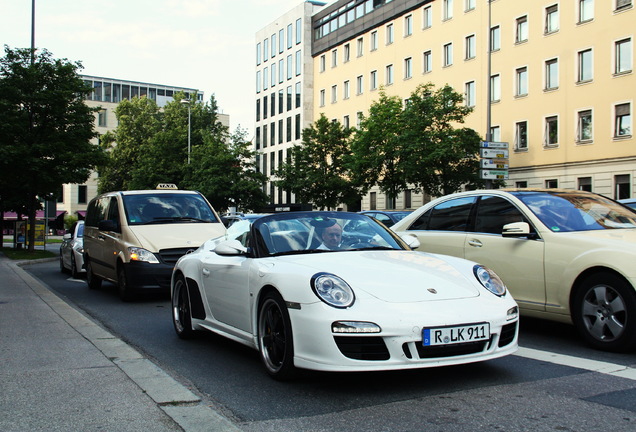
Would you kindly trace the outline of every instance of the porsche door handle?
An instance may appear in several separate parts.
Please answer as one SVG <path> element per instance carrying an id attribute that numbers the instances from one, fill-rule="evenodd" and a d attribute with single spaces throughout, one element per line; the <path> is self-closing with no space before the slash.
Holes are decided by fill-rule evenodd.
<path id="1" fill-rule="evenodd" d="M 202 274 L 204 277 L 208 277 L 210 275 L 210 271 L 209 270 L 204 268 L 203 270 L 202 268 Z"/>
<path id="2" fill-rule="evenodd" d="M 482 247 L 483 245 L 481 241 L 474 239 L 472 240 L 468 240 L 468 244 L 471 246 L 476 247 Z"/>

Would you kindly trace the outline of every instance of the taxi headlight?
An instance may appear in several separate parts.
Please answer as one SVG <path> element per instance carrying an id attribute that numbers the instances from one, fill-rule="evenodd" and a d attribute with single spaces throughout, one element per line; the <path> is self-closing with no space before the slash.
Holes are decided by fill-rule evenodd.
<path id="1" fill-rule="evenodd" d="M 151 252 L 145 249 L 137 247 L 129 247 L 128 249 L 130 256 L 130 261 L 138 261 L 152 263 L 159 263 L 157 257 Z"/>
<path id="2" fill-rule="evenodd" d="M 504 296 L 507 290 L 505 285 L 496 273 L 490 269 L 481 265 L 475 265 L 473 269 L 475 276 L 480 283 L 489 291 L 494 294 L 498 296 Z"/>
<path id="3" fill-rule="evenodd" d="M 332 274 L 326 273 L 317 273 L 311 279 L 311 286 L 314 293 L 323 301 L 332 307 L 341 308 L 346 308 L 352 306 L 355 300 L 355 296 L 350 286 L 342 279 Z"/>

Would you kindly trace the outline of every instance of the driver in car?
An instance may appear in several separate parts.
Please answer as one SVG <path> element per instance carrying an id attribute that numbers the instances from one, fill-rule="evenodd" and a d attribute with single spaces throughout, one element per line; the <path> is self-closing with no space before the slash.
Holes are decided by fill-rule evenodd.
<path id="1" fill-rule="evenodd" d="M 322 243 L 317 249 L 322 250 L 336 250 L 340 249 L 341 244 L 342 240 L 342 229 L 338 223 L 334 220 L 332 220 L 332 225 L 328 226 L 323 229 L 321 233 L 321 237 Z"/>

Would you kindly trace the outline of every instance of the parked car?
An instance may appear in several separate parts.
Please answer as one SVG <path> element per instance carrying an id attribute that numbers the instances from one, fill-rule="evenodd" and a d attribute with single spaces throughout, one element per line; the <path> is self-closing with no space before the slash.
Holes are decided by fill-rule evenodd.
<path id="1" fill-rule="evenodd" d="M 362 211 L 358 213 L 372 217 L 381 222 L 386 226 L 390 227 L 394 224 L 410 214 L 412 211 L 386 211 L 371 210 L 367 211 Z"/>
<path id="2" fill-rule="evenodd" d="M 392 227 L 398 234 L 415 236 L 420 242 L 419 250 L 465 258 L 484 264 L 499 274 L 519 304 L 522 315 L 573 323 L 587 342 L 595 348 L 612 351 L 634 350 L 636 343 L 636 214 L 612 200 L 591 192 L 551 189 L 507 189 L 503 190 L 480 190 L 448 195 L 428 203 Z"/>
<path id="3" fill-rule="evenodd" d="M 60 248 L 59 254 L 60 262 L 60 270 L 63 272 L 71 272 L 72 278 L 79 278 L 81 273 L 85 273 L 83 255 L 84 250 L 83 245 L 84 221 L 76 221 L 64 236 Z"/>
<path id="4" fill-rule="evenodd" d="M 344 212 L 285 212 L 237 222 L 228 229 L 226 235 L 209 240 L 194 252 L 179 259 L 172 277 L 172 319 L 177 335 L 187 340 L 197 330 L 209 330 L 258 350 L 266 371 L 276 379 L 290 379 L 299 368 L 327 371 L 370 371 L 445 366 L 492 359 L 513 353 L 517 349 L 518 311 L 516 303 L 494 272 L 467 260 L 412 251 L 405 243 L 380 223 L 362 215 Z M 327 240 L 335 242 L 331 251 L 326 248 Z"/>
<path id="5" fill-rule="evenodd" d="M 103 279 L 117 284 L 120 297 L 124 300 L 129 300 L 141 292 L 156 291 L 169 292 L 173 266 L 181 256 L 198 248 L 207 238 L 224 234 L 225 227 L 212 207 L 202 194 L 195 191 L 179 190 L 173 185 L 162 185 L 156 190 L 119 191 L 106 193 L 95 198 L 89 203 L 85 221 L 84 252 L 88 286 L 92 289 L 100 288 Z"/>
<path id="6" fill-rule="evenodd" d="M 635 210 L 636 210 L 636 198 L 629 198 L 627 199 L 622 199 L 617 201 L 621 203 L 621 204 L 625 205 Z"/>

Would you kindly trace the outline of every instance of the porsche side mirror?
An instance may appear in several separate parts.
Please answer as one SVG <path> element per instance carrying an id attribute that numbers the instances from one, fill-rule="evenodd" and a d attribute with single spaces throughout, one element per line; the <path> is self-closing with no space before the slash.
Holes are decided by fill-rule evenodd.
<path id="1" fill-rule="evenodd" d="M 247 254 L 247 249 L 237 240 L 229 240 L 221 242 L 217 245 L 214 251 L 217 255 L 226 256 L 234 256 L 243 255 Z"/>

